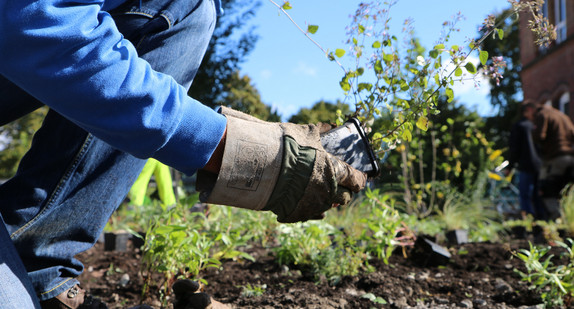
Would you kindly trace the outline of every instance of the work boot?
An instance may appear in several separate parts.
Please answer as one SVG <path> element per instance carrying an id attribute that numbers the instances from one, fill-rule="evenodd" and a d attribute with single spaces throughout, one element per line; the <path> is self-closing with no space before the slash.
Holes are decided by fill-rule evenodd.
<path id="1" fill-rule="evenodd" d="M 90 295 L 86 295 L 86 291 L 77 284 L 70 289 L 51 299 L 41 302 L 41 308 L 44 309 L 108 309 L 107 305 L 97 298 L 95 298 Z M 139 305 L 128 309 L 153 309 L 152 307 L 145 305 Z"/>
<path id="2" fill-rule="evenodd" d="M 174 283 L 172 287 L 175 295 L 174 309 L 231 309 L 231 307 L 216 301 L 207 294 L 203 292 L 203 286 L 197 282 L 185 279 L 187 280 L 179 280 Z"/>
<path id="3" fill-rule="evenodd" d="M 74 285 L 73 287 L 51 299 L 41 302 L 42 309 L 109 309 L 106 305 L 98 299 L 86 294 L 86 291 L 78 285 Z"/>

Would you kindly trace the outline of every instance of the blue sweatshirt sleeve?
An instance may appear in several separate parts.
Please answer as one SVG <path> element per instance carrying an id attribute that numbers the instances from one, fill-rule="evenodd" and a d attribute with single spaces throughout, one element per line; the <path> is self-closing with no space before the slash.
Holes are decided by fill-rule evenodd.
<path id="1" fill-rule="evenodd" d="M 206 164 L 224 132 L 226 124 L 225 118 L 206 106 L 188 97 L 185 89 L 169 76 L 152 70 L 149 64 L 138 56 L 133 45 L 122 37 L 109 14 L 101 10 L 104 1 L 88 0 L 0 0 L 0 73 L 51 108 L 102 140 L 119 149 L 141 158 L 152 157 L 185 173 L 191 174 Z"/>

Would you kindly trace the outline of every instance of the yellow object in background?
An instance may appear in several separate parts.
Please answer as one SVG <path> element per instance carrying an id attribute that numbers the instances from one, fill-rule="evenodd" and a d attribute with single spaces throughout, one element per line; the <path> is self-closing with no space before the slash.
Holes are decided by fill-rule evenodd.
<path id="1" fill-rule="evenodd" d="M 129 195 L 131 204 L 138 206 L 143 205 L 150 179 L 154 174 L 159 195 L 162 205 L 172 205 L 176 203 L 175 193 L 174 192 L 170 170 L 168 166 L 152 158 L 150 158 L 146 163 L 142 171 L 130 190 Z"/>

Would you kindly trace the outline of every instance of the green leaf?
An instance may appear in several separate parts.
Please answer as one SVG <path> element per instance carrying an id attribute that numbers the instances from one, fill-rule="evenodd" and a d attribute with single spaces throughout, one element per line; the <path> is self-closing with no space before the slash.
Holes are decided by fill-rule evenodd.
<path id="1" fill-rule="evenodd" d="M 365 28 L 364 26 L 359 24 L 358 28 L 359 32 L 359 34 L 362 34 L 364 32 Z"/>
<path id="2" fill-rule="evenodd" d="M 433 49 L 440 50 L 444 49 L 445 47 L 445 45 L 443 44 L 439 44 L 435 46 L 434 45 Z"/>
<path id="3" fill-rule="evenodd" d="M 435 49 L 429 51 L 429 56 L 434 59 L 436 59 L 438 57 L 439 53 L 439 51 Z"/>
<path id="4" fill-rule="evenodd" d="M 336 56 L 340 58 L 344 56 L 346 52 L 344 49 L 336 49 L 335 54 Z"/>
<path id="5" fill-rule="evenodd" d="M 476 68 L 475 65 L 471 62 L 467 62 L 465 65 L 466 70 L 470 73 L 473 74 L 477 73 L 476 72 Z"/>
<path id="6" fill-rule="evenodd" d="M 341 87 L 343 91 L 350 91 L 351 89 L 351 87 L 349 83 L 346 79 L 345 79 L 340 82 L 340 87 Z"/>
<path id="7" fill-rule="evenodd" d="M 480 50 L 479 57 L 480 61 L 482 65 L 486 65 L 486 64 L 488 60 L 489 55 L 488 51 L 483 51 L 485 50 L 481 51 Z"/>
<path id="8" fill-rule="evenodd" d="M 410 88 L 408 84 L 409 83 L 407 83 L 403 80 L 401 80 L 400 83 L 400 87 L 402 91 L 406 91 Z"/>
<path id="9" fill-rule="evenodd" d="M 320 26 L 314 25 L 308 25 L 307 32 L 312 33 L 310 34 L 315 34 L 317 31 L 319 27 Z"/>
<path id="10" fill-rule="evenodd" d="M 504 37 L 504 30 L 502 29 L 497 29 L 498 36 L 501 41 Z"/>
<path id="11" fill-rule="evenodd" d="M 380 60 L 378 60 L 375 62 L 374 69 L 376 74 L 381 74 L 383 72 L 383 68 L 382 63 Z"/>
<path id="12" fill-rule="evenodd" d="M 287 1 L 282 5 L 282 9 L 284 10 L 288 10 L 292 9 L 292 7 L 289 1 Z"/>
<path id="13" fill-rule="evenodd" d="M 407 142 L 410 142 L 412 139 L 412 134 L 410 130 L 404 130 L 402 133 L 402 139 Z"/>
<path id="14" fill-rule="evenodd" d="M 448 99 L 447 100 L 448 103 L 452 102 L 454 98 L 454 92 L 452 88 L 446 88 L 445 90 L 445 94 L 446 94 Z"/>
<path id="15" fill-rule="evenodd" d="M 462 76 L 463 72 L 461 68 L 459 67 L 457 67 L 455 71 L 455 76 L 458 77 Z"/>
<path id="16" fill-rule="evenodd" d="M 373 48 L 377 49 L 381 47 L 381 42 L 379 41 L 375 41 L 372 45 Z"/>
<path id="17" fill-rule="evenodd" d="M 419 117 L 416 123 L 416 126 L 420 129 L 424 131 L 426 131 L 428 130 L 428 126 L 429 122 L 427 117 L 422 116 L 420 117 Z"/>
<path id="18" fill-rule="evenodd" d="M 371 83 L 359 83 L 358 88 L 358 90 L 359 92 L 363 90 L 371 91 L 371 90 L 373 86 Z"/>

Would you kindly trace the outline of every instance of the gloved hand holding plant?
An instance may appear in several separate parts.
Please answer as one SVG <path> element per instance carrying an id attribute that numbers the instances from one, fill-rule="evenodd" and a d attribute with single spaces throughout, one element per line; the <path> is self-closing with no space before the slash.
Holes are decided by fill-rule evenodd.
<path id="1" fill-rule="evenodd" d="M 205 202 L 257 210 L 269 210 L 275 213 L 279 222 L 288 223 L 322 218 L 324 212 L 335 206 L 349 204 L 353 192 L 358 192 L 364 188 L 367 179 L 366 175 L 326 152 L 321 144 L 320 134 L 330 130 L 332 126 L 323 124 L 313 125 L 298 125 L 290 123 L 269 123 L 231 109 L 222 107 L 220 112 L 228 118 L 227 133 L 220 172 L 216 175 L 203 171 L 198 172 L 198 189 L 201 193 L 200 198 Z"/>

